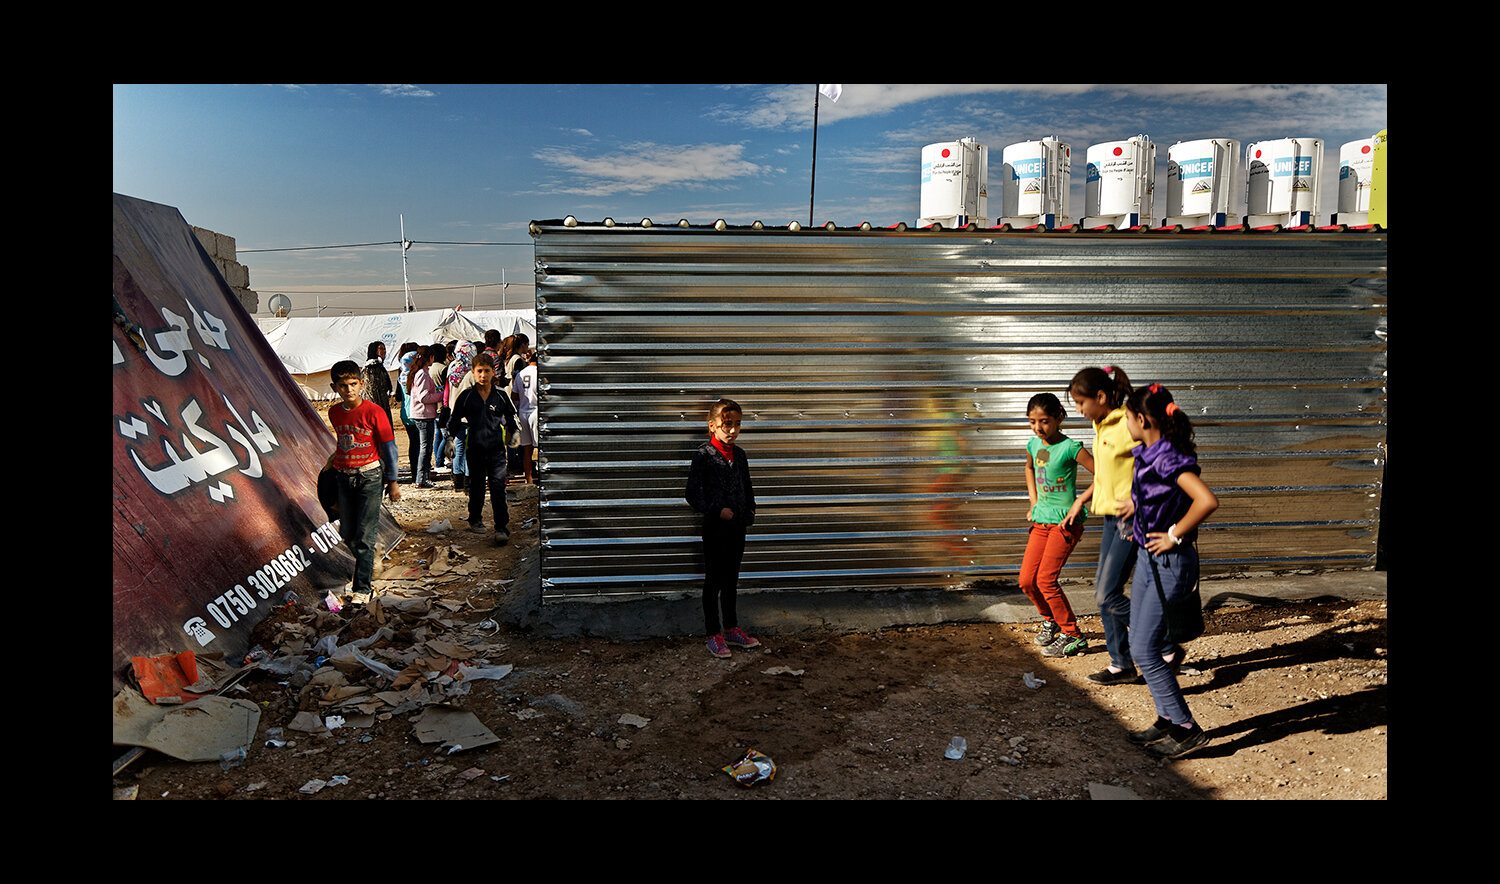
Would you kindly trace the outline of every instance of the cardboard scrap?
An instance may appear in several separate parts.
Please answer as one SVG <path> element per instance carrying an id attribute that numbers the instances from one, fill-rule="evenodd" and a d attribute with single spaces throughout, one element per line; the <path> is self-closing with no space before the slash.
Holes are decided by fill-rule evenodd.
<path id="1" fill-rule="evenodd" d="M 430 639 L 425 642 L 426 647 L 436 653 L 449 658 L 463 660 L 471 658 L 475 652 L 463 645 L 448 641 L 435 639 Z"/>
<path id="2" fill-rule="evenodd" d="M 469 750 L 499 742 L 499 738 L 484 725 L 473 713 L 439 706 L 432 706 L 425 709 L 414 725 L 415 736 L 421 743 L 439 743 L 450 752 Z"/>
<path id="3" fill-rule="evenodd" d="M 305 710 L 300 712 L 285 726 L 289 730 L 310 733 L 323 733 L 327 730 L 320 715 L 315 712 Z"/>
<path id="4" fill-rule="evenodd" d="M 151 748 L 183 761 L 218 761 L 226 754 L 247 747 L 253 742 L 260 715 L 260 709 L 250 701 L 210 695 L 179 706 L 158 707 L 134 690 L 123 690 L 113 699 L 113 744 Z"/>
<path id="5" fill-rule="evenodd" d="M 1089 796 L 1091 800 L 1142 800 L 1138 794 L 1128 788 L 1092 782 L 1088 784 Z"/>

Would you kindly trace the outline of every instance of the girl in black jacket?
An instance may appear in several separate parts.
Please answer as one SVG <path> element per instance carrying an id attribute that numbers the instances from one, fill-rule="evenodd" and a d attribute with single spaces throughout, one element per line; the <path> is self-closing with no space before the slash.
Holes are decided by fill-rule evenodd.
<path id="1" fill-rule="evenodd" d="M 686 501 L 703 517 L 702 532 L 704 543 L 705 573 L 703 604 L 708 650 L 716 657 L 729 658 L 731 644 L 744 648 L 760 647 L 760 642 L 747 634 L 738 626 L 736 608 L 736 587 L 745 546 L 746 530 L 754 522 L 755 503 L 746 454 L 735 442 L 739 435 L 743 411 L 733 400 L 720 399 L 710 407 L 708 422 L 711 436 L 693 455 L 686 490 Z"/>

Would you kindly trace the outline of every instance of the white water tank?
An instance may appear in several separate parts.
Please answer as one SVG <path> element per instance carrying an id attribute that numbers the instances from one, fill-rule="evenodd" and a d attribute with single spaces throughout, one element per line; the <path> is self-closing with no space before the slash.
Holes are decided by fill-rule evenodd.
<path id="1" fill-rule="evenodd" d="M 1340 152 L 1338 213 L 1368 212 L 1370 204 L 1370 187 L 1373 173 L 1375 140 L 1374 137 L 1344 144 Z"/>
<path id="2" fill-rule="evenodd" d="M 958 228 L 973 222 L 982 227 L 989 226 L 987 191 L 987 147 L 970 137 L 957 141 L 936 143 L 925 146 L 921 154 L 920 227 L 936 223 L 946 228 Z"/>
<path id="3" fill-rule="evenodd" d="M 1053 215 L 1066 220 L 1069 215 L 1069 188 L 1071 177 L 1071 150 L 1069 145 L 1049 136 L 1041 140 L 1017 143 L 1005 147 L 1002 152 L 1003 205 L 1002 218 Z"/>
<path id="4" fill-rule="evenodd" d="M 1286 138 L 1278 140 L 1254 143 L 1247 145 L 1245 165 L 1248 176 L 1248 213 L 1252 215 L 1284 214 L 1295 212 L 1310 212 L 1314 218 L 1318 217 L 1320 197 L 1319 179 L 1322 169 L 1323 141 L 1315 138 Z"/>
<path id="5" fill-rule="evenodd" d="M 1155 146 L 1147 135 L 1139 135 L 1129 139 L 1093 145 L 1086 151 L 1085 217 L 1137 214 L 1143 222 L 1152 215 L 1154 188 Z"/>
<path id="6" fill-rule="evenodd" d="M 1235 139 L 1211 138 L 1173 144 L 1168 150 L 1166 215 L 1173 217 L 1222 214 L 1236 219 L 1244 214 L 1245 198 L 1244 178 L 1240 166 L 1240 143 Z"/>

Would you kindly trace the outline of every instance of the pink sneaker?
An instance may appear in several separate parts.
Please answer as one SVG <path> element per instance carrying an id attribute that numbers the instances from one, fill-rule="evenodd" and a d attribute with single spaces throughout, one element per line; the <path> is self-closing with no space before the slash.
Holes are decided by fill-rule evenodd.
<path id="1" fill-rule="evenodd" d="M 708 638 L 706 645 L 710 653 L 716 657 L 723 658 L 729 658 L 731 653 L 722 634 L 717 634 Z"/>
<path id="2" fill-rule="evenodd" d="M 725 640 L 730 644 L 743 648 L 754 648 L 759 647 L 761 643 L 755 638 L 748 635 L 740 627 L 735 627 L 726 631 L 725 636 Z"/>

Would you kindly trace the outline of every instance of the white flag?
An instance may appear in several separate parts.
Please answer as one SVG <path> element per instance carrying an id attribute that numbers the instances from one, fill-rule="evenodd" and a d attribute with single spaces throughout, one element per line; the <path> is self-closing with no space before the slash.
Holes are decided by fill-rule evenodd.
<path id="1" fill-rule="evenodd" d="M 835 102 L 840 98 L 842 90 L 842 84 L 819 84 L 819 92 L 828 97 Z"/>

